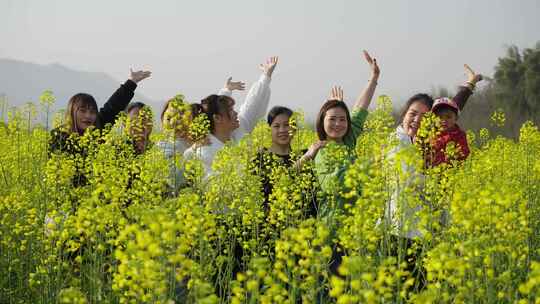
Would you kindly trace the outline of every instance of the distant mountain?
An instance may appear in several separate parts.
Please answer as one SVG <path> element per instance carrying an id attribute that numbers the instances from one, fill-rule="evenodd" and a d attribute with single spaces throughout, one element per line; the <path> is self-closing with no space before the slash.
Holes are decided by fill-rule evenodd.
<path id="1" fill-rule="evenodd" d="M 99 107 L 103 105 L 111 94 L 117 89 L 124 80 L 119 81 L 104 73 L 100 72 L 92 72 L 78 71 L 59 64 L 42 65 L 33 63 L 9 59 L 0 59 L 0 96 L 4 95 L 7 99 L 9 106 L 19 106 L 31 101 L 37 105 L 39 102 L 39 97 L 45 89 L 53 91 L 56 101 L 54 111 L 65 108 L 70 97 L 77 93 L 83 92 L 91 94 L 96 100 Z M 140 101 L 153 105 L 151 100 L 139 94 L 135 94 L 134 101 Z"/>

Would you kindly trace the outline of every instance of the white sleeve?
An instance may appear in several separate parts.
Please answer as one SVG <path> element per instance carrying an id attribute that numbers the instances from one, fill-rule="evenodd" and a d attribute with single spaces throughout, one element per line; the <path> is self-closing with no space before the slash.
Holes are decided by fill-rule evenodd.
<path id="1" fill-rule="evenodd" d="M 232 91 L 229 90 L 225 88 L 223 88 L 219 90 L 218 95 L 226 96 L 231 97 L 232 97 Z"/>
<path id="2" fill-rule="evenodd" d="M 252 85 L 248 93 L 244 102 L 241 106 L 238 115 L 241 128 L 248 132 L 252 131 L 257 123 L 266 113 L 271 95 L 270 84 L 271 79 L 263 73 L 257 82 Z"/>
<path id="3" fill-rule="evenodd" d="M 213 174 L 212 165 L 215 155 L 217 151 L 213 149 L 209 146 L 197 146 L 193 145 L 185 151 L 183 155 L 185 160 L 191 160 L 196 159 L 200 161 L 203 166 L 204 170 L 204 179 Z"/>
<path id="4" fill-rule="evenodd" d="M 190 159 L 194 158 L 195 154 L 194 151 L 194 147 L 192 146 L 190 147 L 184 151 L 183 156 L 183 158 L 187 160 Z"/>

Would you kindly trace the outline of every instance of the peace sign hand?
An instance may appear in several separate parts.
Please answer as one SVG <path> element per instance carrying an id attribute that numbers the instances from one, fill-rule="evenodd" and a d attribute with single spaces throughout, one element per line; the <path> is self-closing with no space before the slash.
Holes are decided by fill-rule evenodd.
<path id="1" fill-rule="evenodd" d="M 473 71 L 471 67 L 466 64 L 464 64 L 465 71 L 468 79 L 467 82 L 469 82 L 473 85 L 475 85 L 475 84 L 483 79 L 483 77 L 481 74 L 477 74 Z"/>

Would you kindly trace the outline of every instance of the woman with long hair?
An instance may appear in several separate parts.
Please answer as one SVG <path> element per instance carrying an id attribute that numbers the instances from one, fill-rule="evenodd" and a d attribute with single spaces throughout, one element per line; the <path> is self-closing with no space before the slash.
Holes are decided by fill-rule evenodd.
<path id="1" fill-rule="evenodd" d="M 232 89 L 229 85 L 231 79 L 229 78 L 225 87 L 220 91 L 218 95 L 211 95 L 205 98 L 201 102 L 201 106 L 203 113 L 208 119 L 210 132 L 208 135 L 206 144 L 202 145 L 193 145 L 183 153 L 186 159 L 193 158 L 198 158 L 202 161 L 205 171 L 205 178 L 213 174 L 211 167 L 212 163 L 217 152 L 223 148 L 228 141 L 237 141 L 247 133 L 251 132 L 257 123 L 264 115 L 268 106 L 270 98 L 270 84 L 271 78 L 278 61 L 278 57 L 270 57 L 266 63 L 260 65 L 260 68 L 263 72 L 258 81 L 253 84 L 238 112 L 234 111 L 235 100 L 231 97 Z"/>
<path id="2" fill-rule="evenodd" d="M 63 125 L 51 131 L 51 138 L 49 144 L 49 152 L 66 152 L 72 154 L 82 152 L 75 139 L 86 131 L 93 128 L 102 129 L 108 124 L 114 123 L 118 114 L 124 110 L 134 96 L 134 92 L 139 82 L 151 76 L 151 71 L 135 71 L 131 70 L 130 78 L 115 91 L 104 105 L 98 110 L 97 103 L 92 95 L 85 93 L 80 93 L 76 94 L 70 98 L 65 113 L 65 119 Z"/>
<path id="3" fill-rule="evenodd" d="M 376 88 L 378 79 L 380 74 L 380 70 L 376 60 L 371 57 L 366 51 L 363 51 L 364 57 L 371 70 L 371 76 L 366 87 L 361 93 L 353 106 L 351 115 L 347 106 L 343 99 L 343 90 L 339 87 L 333 87 L 329 98 L 323 105 L 320 110 L 316 120 L 316 129 L 319 139 L 329 142 L 326 146 L 321 149 L 315 158 L 315 168 L 321 189 L 327 194 L 335 193 L 336 187 L 341 187 L 346 169 L 350 164 L 354 158 L 354 151 L 356 144 L 357 137 L 362 133 L 363 126 L 368 114 L 367 110 L 370 104 Z M 335 156 L 330 152 L 336 148 L 345 151 L 339 160 L 334 160 Z M 325 212 L 330 212 L 335 206 L 326 206 Z"/>
<path id="4" fill-rule="evenodd" d="M 384 243 L 390 254 L 407 263 L 406 269 L 415 279 L 414 288 L 421 290 L 426 286 L 425 270 L 419 257 L 422 256 L 424 233 L 420 226 L 420 214 L 424 204 L 429 204 L 422 195 L 425 177 L 421 168 L 415 167 L 412 163 L 402 160 L 399 167 L 402 172 L 396 172 L 395 181 L 395 189 L 386 205 L 384 217 L 386 226 L 389 233 Z M 426 143 L 422 143 L 418 135 L 424 115 L 432 110 L 434 100 L 430 95 L 423 93 L 418 93 L 409 98 L 403 108 L 399 117 L 399 123 L 394 134 L 399 144 L 389 153 L 388 159 L 393 162 L 397 155 L 413 147 L 415 143 L 419 144 L 423 149 L 424 166 L 430 165 L 430 155 L 432 147 L 425 148 Z M 457 93 L 452 99 L 459 111 L 463 110 L 468 98 L 472 95 L 477 83 L 482 80 L 482 76 L 474 72 L 469 66 L 465 65 L 467 80 L 464 85 L 460 86 Z M 411 198 L 404 189 L 415 189 L 416 197 Z"/>
<path id="5" fill-rule="evenodd" d="M 395 134 L 398 144 L 390 153 L 389 158 L 393 159 L 396 154 L 412 146 L 418 139 L 417 135 L 421 125 L 424 115 L 431 111 L 434 101 L 430 95 L 423 93 L 418 93 L 409 98 L 405 104 L 399 117 L 399 123 L 396 129 Z M 392 197 L 386 210 L 388 218 L 399 232 L 395 232 L 404 237 L 411 239 L 422 236 L 422 234 L 415 223 L 418 221 L 410 219 L 407 228 L 397 217 L 401 217 L 396 214 L 398 202 L 400 197 L 400 192 L 396 191 Z M 463 109 L 468 99 L 472 94 L 477 82 L 483 78 L 480 74 L 476 74 L 471 68 L 465 65 L 467 80 L 464 85 L 460 86 L 457 93 L 452 99 L 459 109 Z M 414 168 L 402 161 L 402 171 L 411 173 L 411 178 L 420 176 L 419 168 Z M 415 211 L 409 210 L 406 213 L 412 218 Z M 402 181 L 402 184 L 409 184 L 411 181 Z"/>

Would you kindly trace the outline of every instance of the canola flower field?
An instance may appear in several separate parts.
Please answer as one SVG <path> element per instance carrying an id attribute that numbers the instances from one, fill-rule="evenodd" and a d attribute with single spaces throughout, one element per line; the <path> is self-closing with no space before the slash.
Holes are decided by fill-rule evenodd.
<path id="1" fill-rule="evenodd" d="M 288 172 L 275 168 L 272 175 L 273 189 L 268 210 L 264 209 L 260 178 L 249 167 L 257 151 L 270 143 L 270 129 L 263 122 L 237 145 L 228 145 L 218 155 L 213 167 L 216 174 L 209 180 L 203 180 L 201 163 L 176 158 L 175 165 L 183 170 L 189 185 L 176 193 L 169 191 L 170 163 L 155 145 L 141 155 L 135 154 L 122 132 L 123 118 L 107 133 L 88 132 L 78 140 L 87 152 L 84 158 L 48 153 L 48 117 L 53 98 L 45 93 L 40 105 L 11 111 L 6 124 L 0 126 L 0 303 L 540 303 L 540 130 L 530 122 L 524 124 L 517 140 L 490 135 L 485 128 L 477 134 L 468 132 L 471 154 L 465 162 L 446 167 L 422 168 L 422 144 L 389 157 L 397 144 L 392 136 L 396 124 L 391 114 L 392 106 L 388 97 L 379 96 L 377 108 L 371 112 L 356 148 L 356 161 L 346 170 L 344 183 L 325 195 L 317 190 L 312 171 Z M 384 219 L 395 187 L 401 187 L 398 209 L 404 212 L 418 210 L 421 238 L 407 244 Z M 293 141 L 293 151 L 301 151 L 315 141 L 317 134 L 303 123 L 302 114 L 295 116 L 296 134 Z M 436 121 L 425 116 L 420 133 L 428 142 Z M 73 177 L 81 171 L 89 181 L 82 187 L 73 187 Z M 498 112 L 492 118 L 494 124 L 503 127 L 505 114 Z M 153 132 L 153 143 L 167 138 L 167 132 Z M 308 214 L 309 205 L 314 201 L 318 203 L 317 215 Z M 337 147 L 330 147 L 338 165 L 342 151 Z M 35 125 L 38 111 L 47 117 L 39 127 Z M 404 169 L 403 162 L 417 168 L 416 172 Z M 418 266 L 411 269 L 411 259 Z M 423 178 L 415 177 L 420 170 Z"/>

